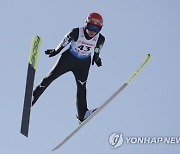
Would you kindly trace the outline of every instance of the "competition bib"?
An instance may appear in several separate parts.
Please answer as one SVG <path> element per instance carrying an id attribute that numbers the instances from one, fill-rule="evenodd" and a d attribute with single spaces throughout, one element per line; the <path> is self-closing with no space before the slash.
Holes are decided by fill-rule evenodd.
<path id="1" fill-rule="evenodd" d="M 79 27 L 79 34 L 78 39 L 75 43 L 75 41 L 72 41 L 69 49 L 72 54 L 78 58 L 85 58 L 89 57 L 94 50 L 94 49 L 96 46 L 97 41 L 99 37 L 99 34 L 98 34 L 92 38 L 93 39 L 88 40 L 85 38 L 84 31 L 83 27 L 82 26 L 80 29 Z"/>

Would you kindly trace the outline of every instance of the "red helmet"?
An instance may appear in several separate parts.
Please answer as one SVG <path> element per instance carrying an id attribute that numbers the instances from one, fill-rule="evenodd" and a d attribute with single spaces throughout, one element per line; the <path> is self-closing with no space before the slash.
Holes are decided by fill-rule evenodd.
<path id="1" fill-rule="evenodd" d="M 86 23 L 89 24 L 89 23 L 100 27 L 104 26 L 103 25 L 103 19 L 101 15 L 97 13 L 91 13 L 87 16 Z"/>

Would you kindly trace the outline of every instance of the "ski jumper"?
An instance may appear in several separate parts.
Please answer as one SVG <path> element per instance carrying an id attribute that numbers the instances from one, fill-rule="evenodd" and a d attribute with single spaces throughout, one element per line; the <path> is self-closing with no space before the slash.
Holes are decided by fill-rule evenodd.
<path id="1" fill-rule="evenodd" d="M 70 45 L 68 49 L 64 51 L 56 64 L 50 72 L 41 82 L 35 89 L 33 93 L 34 98 L 33 99 L 32 104 L 33 106 L 40 96 L 49 85 L 56 79 L 65 73 L 71 71 L 73 74 L 75 78 L 77 86 L 77 90 L 76 103 L 77 107 L 78 117 L 80 121 L 83 121 L 84 116 L 86 111 L 88 110 L 87 106 L 86 91 L 86 84 L 91 63 L 91 54 L 96 54 L 96 56 L 99 56 L 100 51 L 104 43 L 105 39 L 103 35 L 99 33 L 93 37 L 91 38 L 89 37 L 84 28 L 85 27 L 81 27 L 79 28 L 75 28 L 65 36 L 63 40 L 58 46 L 55 50 L 59 52 L 66 46 L 70 43 Z"/>

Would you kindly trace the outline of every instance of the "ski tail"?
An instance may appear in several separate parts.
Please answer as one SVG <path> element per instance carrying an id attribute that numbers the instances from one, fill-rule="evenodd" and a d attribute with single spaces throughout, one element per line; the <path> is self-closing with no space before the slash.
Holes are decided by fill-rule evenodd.
<path id="1" fill-rule="evenodd" d="M 26 84 L 25 92 L 24 103 L 22 118 L 21 125 L 21 132 L 24 136 L 28 137 L 29 125 L 30 118 L 31 106 L 32 93 L 33 89 L 35 74 L 37 67 L 39 52 L 40 51 L 41 39 L 39 36 L 34 36 L 32 42 L 29 58 L 28 65 L 27 75 Z"/>
<path id="2" fill-rule="evenodd" d="M 101 105 L 98 109 L 94 112 L 84 121 L 73 131 L 59 144 L 54 148 L 53 147 L 52 151 L 56 150 L 62 146 L 64 144 L 76 133 L 86 124 L 98 113 L 108 104 L 124 89 L 126 88 L 124 87 L 128 87 L 127 86 L 134 78 L 142 69 L 149 60 L 151 56 L 152 55 L 148 54 L 147 55 L 144 59 L 142 63 L 140 65 L 136 70 L 124 84 L 116 91 Z"/>

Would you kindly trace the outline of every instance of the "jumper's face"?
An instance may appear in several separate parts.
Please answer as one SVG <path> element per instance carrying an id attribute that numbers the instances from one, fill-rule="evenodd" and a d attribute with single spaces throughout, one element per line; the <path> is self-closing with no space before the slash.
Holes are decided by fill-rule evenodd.
<path id="1" fill-rule="evenodd" d="M 86 30 L 86 31 L 89 36 L 90 37 L 94 37 L 97 33 L 98 32 L 91 31 L 87 29 Z"/>
<path id="2" fill-rule="evenodd" d="M 100 26 L 99 28 L 99 26 L 88 23 L 86 26 L 86 30 L 87 34 L 91 37 L 95 36 L 96 34 L 100 32 L 101 28 Z"/>

